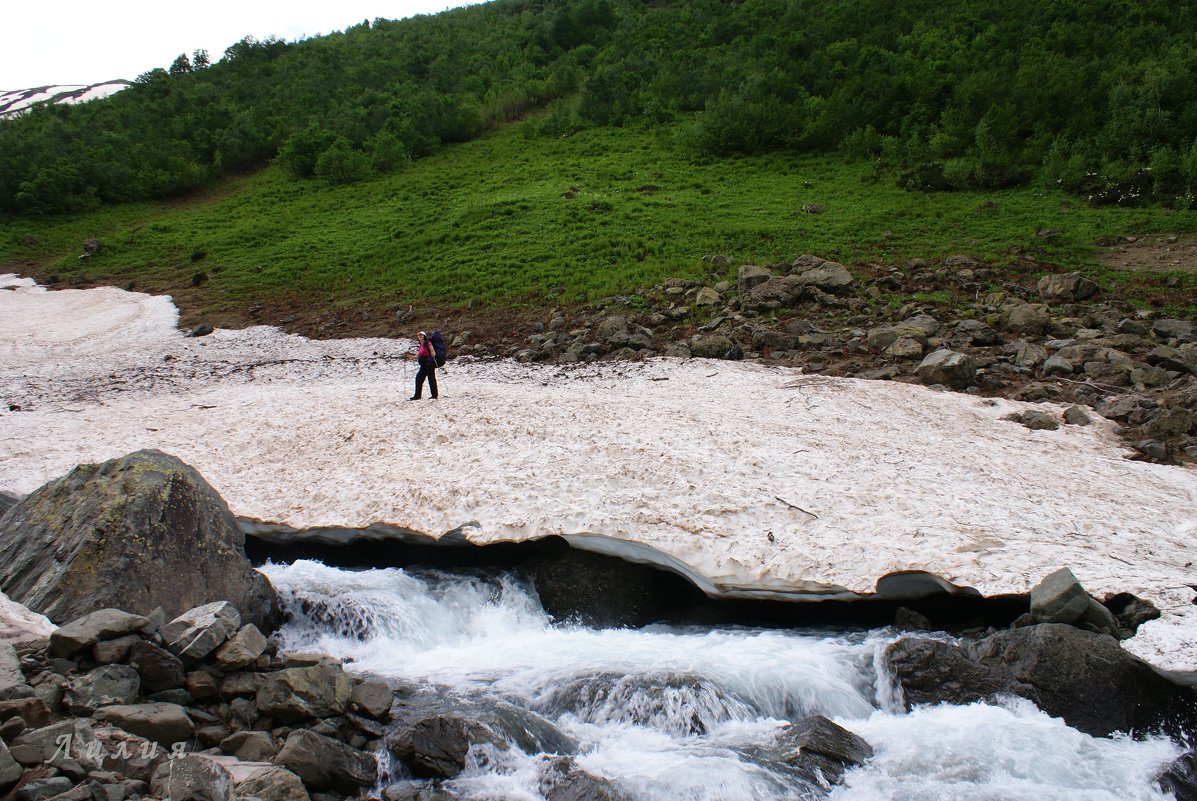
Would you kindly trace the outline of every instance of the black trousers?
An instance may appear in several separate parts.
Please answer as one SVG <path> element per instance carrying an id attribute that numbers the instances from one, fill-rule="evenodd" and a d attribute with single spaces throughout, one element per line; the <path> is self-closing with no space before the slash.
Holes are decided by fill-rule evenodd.
<path id="1" fill-rule="evenodd" d="M 421 357 L 419 361 L 419 369 L 416 375 L 414 398 L 421 398 L 425 380 L 427 379 L 432 399 L 438 398 L 438 391 L 436 377 L 436 368 L 435 363 L 430 357 Z"/>

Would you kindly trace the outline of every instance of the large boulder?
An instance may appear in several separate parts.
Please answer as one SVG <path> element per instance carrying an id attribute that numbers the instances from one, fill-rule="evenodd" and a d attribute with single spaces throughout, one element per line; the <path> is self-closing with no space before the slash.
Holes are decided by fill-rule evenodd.
<path id="1" fill-rule="evenodd" d="M 853 278 L 850 272 L 842 265 L 838 263 L 827 261 L 796 274 L 799 285 L 815 287 L 824 292 L 833 294 L 842 292 L 851 286 Z"/>
<path id="2" fill-rule="evenodd" d="M 355 794 L 362 788 L 373 784 L 376 777 L 376 763 L 372 756 L 331 738 L 305 730 L 297 730 L 290 733 L 283 748 L 274 760 L 276 764 L 296 774 L 307 787 L 318 790 L 333 790 L 340 793 Z"/>
<path id="3" fill-rule="evenodd" d="M 873 756 L 874 750 L 865 740 L 821 715 L 816 715 L 804 719 L 798 723 L 788 725 L 779 733 L 777 744 L 783 755 L 782 762 L 812 784 L 839 783 L 848 769 L 861 765 Z"/>
<path id="4" fill-rule="evenodd" d="M 272 629 L 279 616 L 276 596 L 265 577 L 252 569 L 244 553 L 244 536 L 226 503 L 194 469 L 162 451 L 144 450 L 97 465 L 81 465 L 68 474 L 41 487 L 7 511 L 0 520 L 0 591 L 60 624 L 101 608 L 116 608 L 143 615 L 161 606 L 171 617 L 209 601 L 229 600 L 258 628 Z"/>
<path id="5" fill-rule="evenodd" d="M 962 705 L 1010 694 L 1035 700 L 1034 688 L 1015 679 L 1008 671 L 976 663 L 968 657 L 962 649 L 952 643 L 917 637 L 907 637 L 896 641 L 886 648 L 884 658 L 901 689 L 905 707 L 945 704 Z"/>
<path id="6" fill-rule="evenodd" d="M 183 707 L 173 703 L 155 702 L 155 703 L 103 706 L 93 715 L 96 721 L 106 723 L 168 748 L 179 742 L 184 742 L 191 738 L 194 733 L 194 725 Z"/>
<path id="7" fill-rule="evenodd" d="M 1116 637 L 1118 633 L 1118 623 L 1112 612 L 1087 593 L 1069 568 L 1061 568 L 1044 578 L 1030 593 L 1030 611 L 1037 621 L 1044 623 L 1063 623 L 1087 627 Z"/>
<path id="8" fill-rule="evenodd" d="M 742 295 L 757 286 L 764 283 L 773 277 L 772 271 L 762 266 L 745 264 L 738 269 L 737 276 L 737 291 Z"/>
<path id="9" fill-rule="evenodd" d="M 72 657 L 99 642 L 118 639 L 127 635 L 146 630 L 150 625 L 150 621 L 145 617 L 128 613 L 118 609 L 107 608 L 91 612 L 66 624 L 51 632 L 49 639 L 50 656 L 63 657 Z"/>
<path id="10" fill-rule="evenodd" d="M 656 571 L 646 566 L 631 564 L 618 558 L 575 549 L 566 549 L 543 554 L 530 562 L 528 568 L 544 609 L 556 619 L 600 627 L 642 626 L 654 619 L 659 601 Z"/>
<path id="11" fill-rule="evenodd" d="M 319 664 L 314 666 L 290 668 L 261 675 L 259 681 L 255 699 L 258 710 L 282 723 L 294 723 L 310 718 L 334 716 L 344 712 L 352 696 L 352 680 L 339 665 Z"/>
<path id="12" fill-rule="evenodd" d="M 1065 302 L 1074 302 L 1084 300 L 1093 296 L 1098 292 L 1098 285 L 1076 272 L 1044 275 L 1038 282 L 1038 290 L 1041 296 L 1050 301 Z"/>
<path id="13" fill-rule="evenodd" d="M 976 374 L 976 363 L 971 355 L 941 348 L 927 355 L 919 365 L 916 372 L 921 382 L 932 385 L 938 384 L 957 389 L 964 389 L 974 382 Z"/>
<path id="14" fill-rule="evenodd" d="M 280 767 L 271 767 L 253 772 L 246 778 L 236 784 L 238 798 L 255 798 L 261 801 L 309 801 L 309 796 L 299 777 L 292 772 Z"/>
<path id="15" fill-rule="evenodd" d="M 1070 726 L 1094 736 L 1106 736 L 1116 731 L 1147 732 L 1163 727 L 1175 731 L 1192 724 L 1197 697 L 1193 689 L 1172 683 L 1121 648 L 1116 639 L 1063 624 L 1042 624 L 999 632 L 964 648 L 973 661 L 1009 672 L 1017 681 L 1035 687 L 1038 705 L 1050 715 L 1063 718 Z"/>
<path id="16" fill-rule="evenodd" d="M 180 758 L 168 760 L 159 767 L 153 779 L 152 788 L 157 796 L 175 801 L 233 801 L 236 797 L 232 776 L 214 760 L 201 755 L 188 755 Z"/>
<path id="17" fill-rule="evenodd" d="M 766 311 L 796 305 L 804 299 L 813 283 L 803 283 L 801 276 L 790 275 L 770 278 L 741 293 L 741 307 L 747 310 Z"/>

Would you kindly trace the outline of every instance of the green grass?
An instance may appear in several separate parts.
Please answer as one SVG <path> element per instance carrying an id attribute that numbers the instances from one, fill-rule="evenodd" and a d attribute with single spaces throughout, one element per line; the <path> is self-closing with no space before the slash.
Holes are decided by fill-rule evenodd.
<path id="1" fill-rule="evenodd" d="M 670 130 L 598 129 L 561 139 L 527 139 L 512 125 L 473 142 L 450 147 L 399 172 L 349 186 L 331 187 L 317 180 L 297 182 L 272 167 L 179 201 L 127 205 L 63 219 L 5 219 L 0 230 L 0 268 L 17 269 L 32 263 L 68 282 L 104 282 L 162 291 L 189 285 L 202 271 L 206 302 L 212 310 L 283 298 L 306 298 L 335 307 L 425 299 L 459 305 L 474 300 L 499 304 L 575 303 L 626 293 L 673 275 L 713 281 L 732 276 L 740 263 L 777 263 L 807 252 L 848 263 L 900 264 L 913 256 L 932 260 L 960 252 L 1001 264 L 1017 264 L 1028 253 L 1040 264 L 1097 271 L 1096 243 L 1119 234 L 1197 230 L 1197 213 L 1163 210 L 1091 209 L 1052 190 L 1032 188 L 986 193 L 911 194 L 873 177 L 871 165 L 824 157 L 776 155 L 700 161 L 677 143 L 685 133 L 681 125 Z M 100 238 L 107 251 L 87 263 L 77 258 L 84 238 Z M 701 257 L 714 254 L 731 256 L 731 266 L 714 268 Z M 1047 242 L 1034 234 L 1046 226 L 1062 231 Z M 804 213 L 807 203 L 822 206 L 822 213 Z"/>

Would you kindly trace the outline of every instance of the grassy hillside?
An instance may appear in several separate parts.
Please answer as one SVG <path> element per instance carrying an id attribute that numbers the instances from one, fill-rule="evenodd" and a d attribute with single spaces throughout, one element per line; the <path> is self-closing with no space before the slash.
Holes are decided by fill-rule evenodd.
<path id="1" fill-rule="evenodd" d="M 987 192 L 920 193 L 900 190 L 866 164 L 820 156 L 772 155 L 699 160 L 681 143 L 691 131 L 684 121 L 660 129 L 610 128 L 586 130 L 564 138 L 528 138 L 520 124 L 505 126 L 477 140 L 449 147 L 400 171 L 351 185 L 331 188 L 321 180 L 296 181 L 275 167 L 226 181 L 203 193 L 171 202 L 128 204 L 63 218 L 9 219 L 0 231 L 0 268 L 52 278 L 66 285 L 106 283 L 183 296 L 199 313 L 239 315 L 253 305 L 338 309 L 391 307 L 412 302 L 462 308 L 472 301 L 490 306 L 571 304 L 629 292 L 671 276 L 716 280 L 732 276 L 740 263 L 774 263 L 809 252 L 851 264 L 899 265 L 912 257 L 934 260 L 959 251 L 1020 271 L 1072 266 L 1097 274 L 1096 245 L 1129 233 L 1197 231 L 1197 213 L 1159 209 L 1092 208 L 1053 189 L 1024 188 Z M 102 254 L 81 260 L 82 242 L 91 237 L 104 243 Z M 727 254 L 732 264 L 714 268 L 703 256 Z M 1190 274 L 1153 276 L 1188 286 Z M 1036 234 L 1047 227 L 1061 232 L 1048 239 Z M 1103 281 L 1138 278 L 1105 274 Z"/>

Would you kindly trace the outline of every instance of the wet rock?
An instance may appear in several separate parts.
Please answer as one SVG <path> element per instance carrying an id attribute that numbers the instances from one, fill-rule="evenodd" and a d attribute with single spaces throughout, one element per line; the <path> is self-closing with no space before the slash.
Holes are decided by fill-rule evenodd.
<path id="1" fill-rule="evenodd" d="M 486 744 L 504 751 L 508 746 L 505 741 L 481 722 L 457 715 L 437 714 L 412 721 L 388 734 L 385 744 L 389 751 L 409 768 L 414 776 L 425 778 L 453 778 L 465 768 L 466 755 L 472 745 Z"/>
<path id="2" fill-rule="evenodd" d="M 819 714 L 804 719 L 796 724 L 786 725 L 778 736 L 778 745 L 783 755 L 781 762 L 798 773 L 810 783 L 824 787 L 840 783 L 845 772 L 849 769 L 863 764 L 873 756 L 874 750 L 864 739 Z"/>
<path id="3" fill-rule="evenodd" d="M 237 609 L 226 601 L 218 601 L 188 610 L 162 627 L 160 633 L 168 649 L 182 658 L 192 662 L 202 659 L 222 644 L 240 626 L 241 620 Z"/>
<path id="4" fill-rule="evenodd" d="M 957 389 L 963 389 L 974 383 L 976 374 L 975 360 L 970 355 L 945 349 L 939 349 L 926 356 L 917 368 L 917 375 L 924 384 L 940 384 Z"/>
<path id="5" fill-rule="evenodd" d="M 49 653 L 56 657 L 72 657 L 102 641 L 118 639 L 135 632 L 143 631 L 149 627 L 149 619 L 143 616 L 131 614 L 118 609 L 108 608 L 95 611 L 69 622 L 52 632 L 49 639 Z"/>
<path id="6" fill-rule="evenodd" d="M 362 788 L 373 784 L 376 776 L 376 763 L 370 755 L 331 738 L 304 729 L 290 732 L 282 749 L 274 760 L 276 764 L 296 774 L 308 788 L 354 794 Z"/>
<path id="7" fill-rule="evenodd" d="M 190 739 L 194 732 L 194 725 L 182 706 L 170 703 L 156 702 L 152 703 L 104 706 L 95 713 L 94 718 L 97 722 L 106 722 L 118 728 L 169 748 L 172 744 Z"/>
<path id="8" fill-rule="evenodd" d="M 1116 639 L 1063 624 L 1042 624 L 999 632 L 965 648 L 969 657 L 977 663 L 1008 672 L 1015 680 L 1035 687 L 1036 703 L 1050 715 L 1063 718 L 1068 725 L 1093 736 L 1106 736 L 1116 731 L 1145 732 L 1162 727 L 1171 734 L 1193 725 L 1195 697 L 1193 689 L 1173 684 L 1120 647 Z"/>
<path id="9" fill-rule="evenodd" d="M 575 549 L 567 549 L 537 557 L 528 566 L 532 580 L 545 610 L 557 620 L 572 621 L 597 627 L 642 626 L 653 620 L 659 600 L 657 593 L 658 580 L 656 572 L 646 566 L 631 564 L 618 558 Z"/>
<path id="10" fill-rule="evenodd" d="M 0 520 L 0 588 L 11 598 L 61 624 L 98 609 L 113 608 L 144 615 L 161 606 L 172 616 L 211 600 L 229 599 L 257 625 L 272 628 L 278 614 L 276 597 L 266 578 L 251 568 L 244 552 L 244 536 L 227 505 L 197 472 L 173 456 L 147 449 L 98 465 L 83 465 L 25 497 Z"/>
<path id="11" fill-rule="evenodd" d="M 969 658 L 958 646 L 936 640 L 906 637 L 886 647 L 884 657 L 901 689 L 906 707 L 946 703 L 962 705 L 1008 694 L 1035 700 L 1035 688 L 1018 680 L 1006 670 L 979 664 Z"/>
<path id="12" fill-rule="evenodd" d="M 1190 750 L 1173 761 L 1162 771 L 1157 780 L 1159 785 L 1166 793 L 1172 793 L 1177 801 L 1197 801 L 1197 752 Z"/>
<path id="13" fill-rule="evenodd" d="M 1062 274 L 1046 275 L 1038 281 L 1038 290 L 1041 296 L 1050 301 L 1057 302 L 1074 302 L 1088 299 L 1097 293 L 1099 288 L 1095 283 L 1076 272 Z"/>
<path id="14" fill-rule="evenodd" d="M 629 801 L 629 797 L 608 780 L 595 776 L 580 769 L 573 758 L 568 756 L 546 756 L 538 789 L 546 801 Z"/>

